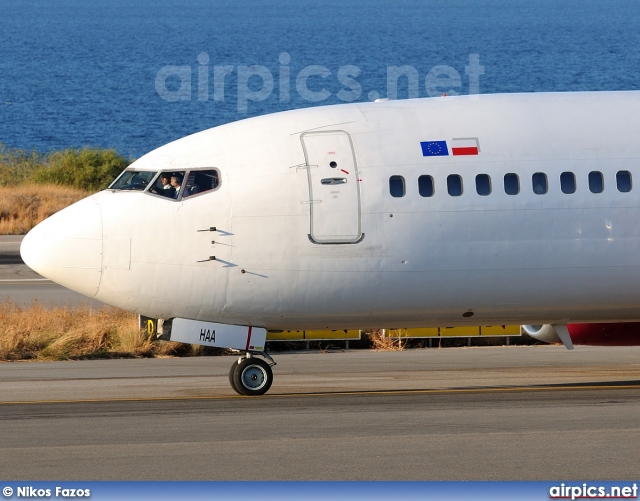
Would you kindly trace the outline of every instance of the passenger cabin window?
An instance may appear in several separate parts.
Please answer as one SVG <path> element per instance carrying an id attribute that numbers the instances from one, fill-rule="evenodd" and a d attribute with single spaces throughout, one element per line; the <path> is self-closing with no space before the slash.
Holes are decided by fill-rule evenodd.
<path id="1" fill-rule="evenodd" d="M 491 191 L 491 182 L 490 177 L 486 174 L 478 174 L 476 177 L 476 190 L 478 194 L 482 196 L 486 196 L 490 195 Z"/>
<path id="2" fill-rule="evenodd" d="M 575 193 L 576 189 L 576 180 L 575 175 L 571 172 L 563 172 L 560 176 L 561 191 L 566 194 L 571 194 Z"/>
<path id="3" fill-rule="evenodd" d="M 604 188 L 603 176 L 601 172 L 597 171 L 590 172 L 588 177 L 589 183 L 589 188 L 592 193 L 601 193 Z"/>
<path id="4" fill-rule="evenodd" d="M 506 194 L 511 195 L 515 195 L 519 194 L 520 189 L 519 182 L 519 178 L 517 174 L 513 173 L 507 173 L 504 177 L 504 189 Z"/>
<path id="5" fill-rule="evenodd" d="M 629 171 L 618 171 L 616 175 L 616 179 L 617 187 L 618 191 L 626 193 L 631 191 L 632 187 L 631 175 Z"/>
<path id="6" fill-rule="evenodd" d="M 423 175 L 418 178 L 419 195 L 423 197 L 432 197 L 434 194 L 434 182 L 432 176 L 427 175 Z"/>
<path id="7" fill-rule="evenodd" d="M 389 180 L 389 186 L 390 194 L 394 197 L 404 197 L 406 192 L 405 183 L 404 177 L 400 176 L 391 176 Z"/>
<path id="8" fill-rule="evenodd" d="M 533 192 L 538 195 L 542 195 L 547 193 L 548 189 L 548 185 L 547 178 L 546 174 L 538 172 L 532 175 L 532 184 Z"/>
<path id="9" fill-rule="evenodd" d="M 187 180 L 181 196 L 185 198 L 204 191 L 215 189 L 218 184 L 218 172 L 215 170 L 187 172 Z M 533 194 L 543 195 L 548 193 L 549 187 L 547 173 L 537 172 L 531 176 Z M 563 194 L 572 194 L 576 192 L 577 186 L 576 176 L 573 172 L 565 171 L 560 174 L 560 188 Z M 434 197 L 435 189 L 434 178 L 430 175 L 420 175 L 418 179 L 418 190 L 421 197 Z M 491 177 L 487 174 L 476 174 L 475 179 L 476 193 L 481 196 L 489 196 L 492 192 Z M 463 195 L 463 178 L 457 174 L 447 175 L 447 191 L 450 196 L 456 197 Z M 389 186 L 390 194 L 394 197 L 404 197 L 406 193 L 406 186 L 404 177 L 397 175 L 389 177 Z M 629 171 L 621 170 L 616 173 L 616 185 L 619 192 L 626 193 L 632 191 L 632 175 Z M 504 175 L 504 190 L 507 195 L 518 195 L 520 191 L 519 175 L 515 173 L 508 173 Z M 589 190 L 593 193 L 602 193 L 604 189 L 604 177 L 601 171 L 591 171 L 588 175 L 588 182 Z M 140 174 L 149 175 L 154 173 L 142 173 L 126 172 L 111 186 L 129 186 L 141 181 L 134 181 L 132 176 Z M 151 191 L 159 188 L 162 174 L 156 181 Z M 137 189 L 135 188 L 119 188 L 123 189 Z"/>
<path id="10" fill-rule="evenodd" d="M 461 176 L 452 174 L 447 177 L 447 188 L 449 195 L 454 196 L 458 196 L 462 195 L 463 191 L 463 187 L 462 180 Z"/>
<path id="11" fill-rule="evenodd" d="M 146 189 L 151 181 L 157 173 L 152 171 L 144 171 L 126 170 L 110 185 L 109 189 L 115 190 L 138 191 L 142 191 Z"/>

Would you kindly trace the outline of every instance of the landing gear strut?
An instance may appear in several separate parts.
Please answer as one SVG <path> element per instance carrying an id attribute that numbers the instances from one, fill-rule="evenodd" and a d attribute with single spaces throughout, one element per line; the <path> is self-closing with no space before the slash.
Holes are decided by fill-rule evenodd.
<path id="1" fill-rule="evenodd" d="M 245 356 L 240 358 L 231 366 L 229 374 L 229 381 L 231 386 L 238 394 L 248 396 L 255 396 L 262 395 L 268 391 L 272 384 L 273 380 L 273 373 L 271 368 L 276 362 L 265 352 L 260 352 L 260 354 L 268 358 L 270 363 L 260 358 L 255 357 L 251 352 L 247 352 Z"/>

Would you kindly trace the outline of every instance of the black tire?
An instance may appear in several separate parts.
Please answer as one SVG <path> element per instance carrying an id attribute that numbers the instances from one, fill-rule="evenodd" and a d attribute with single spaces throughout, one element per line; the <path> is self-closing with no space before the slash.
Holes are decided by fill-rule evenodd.
<path id="1" fill-rule="evenodd" d="M 231 374 L 232 376 L 232 386 L 235 391 L 241 395 L 252 396 L 262 395 L 268 391 L 273 381 L 273 374 L 270 366 L 263 360 L 259 358 L 252 357 L 244 359 L 239 363 L 234 363 Z"/>
<path id="2" fill-rule="evenodd" d="M 242 395 L 242 394 L 235 385 L 234 376 L 235 371 L 238 365 L 238 360 L 236 360 L 232 365 L 230 368 L 229 375 L 229 381 L 230 385 L 235 392 Z"/>

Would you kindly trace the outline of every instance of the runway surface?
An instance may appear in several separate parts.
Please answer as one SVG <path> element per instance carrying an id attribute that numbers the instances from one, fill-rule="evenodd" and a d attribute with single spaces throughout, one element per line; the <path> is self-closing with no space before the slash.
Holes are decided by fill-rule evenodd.
<path id="1" fill-rule="evenodd" d="M 227 376 L 232 357 L 0 364 L 0 471 L 6 480 L 141 479 L 263 480 L 310 479 L 426 479 L 551 479 L 568 480 L 589 479 L 636 480 L 640 458 L 640 348 L 578 348 L 570 353 L 560 346 L 459 348 L 382 352 L 360 351 L 276 355 L 275 381 L 268 395 L 256 398 L 236 396 L 228 386 Z"/>

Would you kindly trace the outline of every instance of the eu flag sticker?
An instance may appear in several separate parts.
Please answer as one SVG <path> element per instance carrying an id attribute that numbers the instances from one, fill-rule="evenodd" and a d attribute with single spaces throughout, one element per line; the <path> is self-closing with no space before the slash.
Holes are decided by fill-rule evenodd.
<path id="1" fill-rule="evenodd" d="M 446 141 L 442 140 L 443 141 L 426 141 L 420 143 L 422 150 L 423 156 L 448 156 L 449 153 Z"/>

